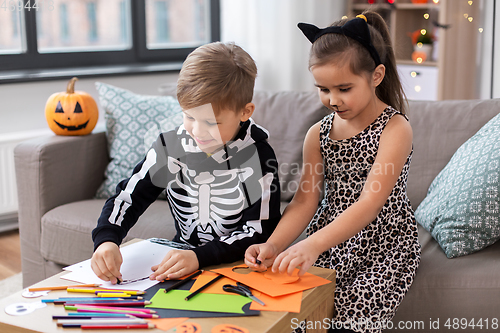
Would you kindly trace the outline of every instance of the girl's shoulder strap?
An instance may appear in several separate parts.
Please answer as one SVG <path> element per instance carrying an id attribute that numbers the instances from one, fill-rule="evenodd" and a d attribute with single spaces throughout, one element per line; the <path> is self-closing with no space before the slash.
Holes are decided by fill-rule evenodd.
<path id="1" fill-rule="evenodd" d="M 327 115 L 321 120 L 320 127 L 320 141 L 322 141 L 325 137 L 329 135 L 332 125 L 334 114 L 335 113 L 332 113 Z"/>

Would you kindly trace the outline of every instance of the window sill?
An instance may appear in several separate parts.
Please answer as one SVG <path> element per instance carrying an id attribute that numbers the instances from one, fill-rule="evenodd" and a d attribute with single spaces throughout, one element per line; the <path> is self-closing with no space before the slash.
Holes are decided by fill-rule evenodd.
<path id="1" fill-rule="evenodd" d="M 180 71 L 183 62 L 177 62 L 175 63 L 159 63 L 108 66 L 86 67 L 82 67 L 55 69 L 37 70 L 0 71 L 0 84 L 26 82 L 43 81 L 70 78 L 76 76 L 81 78 L 86 77 L 106 76 L 127 75 L 165 72 Z"/>

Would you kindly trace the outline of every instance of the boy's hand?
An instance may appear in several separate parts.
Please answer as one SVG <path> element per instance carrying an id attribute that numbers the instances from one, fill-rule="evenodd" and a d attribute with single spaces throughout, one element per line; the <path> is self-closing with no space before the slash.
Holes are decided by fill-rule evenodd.
<path id="1" fill-rule="evenodd" d="M 180 278 L 189 274 L 199 269 L 199 263 L 196 255 L 194 251 L 188 250 L 178 250 L 170 250 L 159 265 L 152 266 L 151 269 L 155 272 L 149 276 L 151 280 L 156 280 L 160 281 L 168 279 L 175 279 Z"/>
<path id="2" fill-rule="evenodd" d="M 275 272 L 279 271 L 281 273 L 286 272 L 290 275 L 292 274 L 295 268 L 300 268 L 298 275 L 301 276 L 313 265 L 321 253 L 308 238 L 292 246 L 278 255 L 272 267 L 272 271 Z"/>
<path id="3" fill-rule="evenodd" d="M 109 281 L 113 284 L 117 284 L 117 279 L 122 279 L 122 276 L 120 272 L 120 268 L 123 261 L 118 245 L 112 242 L 104 242 L 97 248 L 93 255 L 91 259 L 91 267 L 95 274 L 101 279 L 105 281 Z"/>
<path id="4" fill-rule="evenodd" d="M 261 244 L 256 244 L 252 245 L 246 250 L 245 255 L 245 264 L 250 268 L 257 271 L 264 271 L 273 264 L 273 260 L 276 258 L 277 252 L 275 246 L 269 243 L 263 243 Z"/>

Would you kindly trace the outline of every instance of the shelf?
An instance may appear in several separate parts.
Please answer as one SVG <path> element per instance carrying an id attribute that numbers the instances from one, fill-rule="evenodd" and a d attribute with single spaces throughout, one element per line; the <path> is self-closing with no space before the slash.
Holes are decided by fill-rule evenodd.
<path id="1" fill-rule="evenodd" d="M 435 4 L 431 2 L 432 3 L 421 4 L 405 3 L 393 4 L 393 5 L 381 3 L 369 4 L 368 3 L 364 4 L 353 4 L 352 8 L 355 10 L 380 9 L 385 10 L 391 10 L 395 9 L 402 10 L 421 10 L 425 9 L 432 10 L 439 10 L 439 4 Z"/>
<path id="2" fill-rule="evenodd" d="M 397 59 L 396 61 L 397 65 L 407 65 L 420 66 L 433 67 L 437 67 L 438 65 L 439 64 L 435 61 L 426 61 L 420 64 L 415 62 L 411 60 L 401 60 Z"/>

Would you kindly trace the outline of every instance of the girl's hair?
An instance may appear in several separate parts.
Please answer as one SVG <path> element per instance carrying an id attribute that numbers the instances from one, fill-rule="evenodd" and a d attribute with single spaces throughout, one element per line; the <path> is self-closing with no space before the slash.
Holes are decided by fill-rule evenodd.
<path id="1" fill-rule="evenodd" d="M 379 55 L 381 62 L 386 67 L 384 80 L 377 87 L 375 91 L 378 98 L 385 103 L 405 114 L 407 109 L 407 104 L 406 97 L 401 84 L 396 65 L 395 57 L 388 28 L 384 20 L 378 13 L 371 11 L 366 11 L 362 13 L 366 17 L 370 33 L 372 43 Z M 367 49 L 357 42 L 352 39 L 341 34 L 333 33 L 327 33 L 317 39 L 312 45 L 309 62 L 309 68 L 316 65 L 324 65 L 333 61 L 337 62 L 342 62 L 349 61 L 351 71 L 358 76 L 364 73 L 372 74 L 376 68 L 375 62 Z M 349 19 L 343 19 L 332 24 L 332 26 L 343 26 Z"/>
<path id="2" fill-rule="evenodd" d="M 177 83 L 177 97 L 181 107 L 185 110 L 211 103 L 215 113 L 225 109 L 231 109 L 235 111 L 239 111 L 252 101 L 255 80 L 257 73 L 256 64 L 249 54 L 240 47 L 232 43 L 213 42 L 199 47 L 189 54 L 182 66 Z"/>

